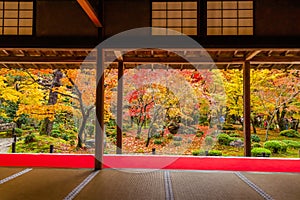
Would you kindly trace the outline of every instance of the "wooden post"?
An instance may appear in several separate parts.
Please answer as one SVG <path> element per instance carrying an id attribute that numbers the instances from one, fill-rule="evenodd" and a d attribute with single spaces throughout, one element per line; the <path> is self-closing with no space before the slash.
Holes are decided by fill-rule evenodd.
<path id="1" fill-rule="evenodd" d="M 96 119 L 97 117 L 96 123 L 95 144 L 95 170 L 101 170 L 102 168 L 103 153 L 104 147 L 104 68 L 102 54 L 102 49 L 98 48 L 97 51 L 97 62 L 96 67 L 97 65 L 96 72 L 97 78 L 96 95 Z"/>
<path id="2" fill-rule="evenodd" d="M 117 146 L 116 153 L 118 154 L 122 154 L 122 130 L 123 112 L 123 80 L 124 68 L 123 61 L 118 61 L 118 80 L 117 99 Z"/>
<path id="3" fill-rule="evenodd" d="M 250 157 L 251 155 L 251 120 L 250 116 L 251 114 L 250 89 L 250 62 L 246 61 L 243 65 L 243 102 L 244 106 L 243 110 L 244 116 L 243 115 L 244 120 L 244 124 L 243 128 L 245 145 L 244 146 L 244 156 Z"/>

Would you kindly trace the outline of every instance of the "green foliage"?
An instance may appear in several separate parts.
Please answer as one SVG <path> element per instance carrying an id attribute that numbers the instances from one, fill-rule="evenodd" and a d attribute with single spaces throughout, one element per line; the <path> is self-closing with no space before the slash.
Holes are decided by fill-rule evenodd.
<path id="1" fill-rule="evenodd" d="M 66 141 L 70 140 L 69 139 L 69 135 L 65 133 L 64 132 L 61 136 L 62 139 Z"/>
<path id="2" fill-rule="evenodd" d="M 183 139 L 183 138 L 179 136 L 177 136 L 173 137 L 173 140 L 176 141 L 182 141 Z"/>
<path id="3" fill-rule="evenodd" d="M 288 145 L 288 147 L 296 149 L 300 149 L 300 142 L 299 141 L 287 140 L 285 140 L 281 141 Z"/>
<path id="4" fill-rule="evenodd" d="M 61 137 L 61 133 L 60 130 L 52 130 L 51 135 L 52 137 L 57 138 Z"/>
<path id="5" fill-rule="evenodd" d="M 173 139 L 174 135 L 173 137 L 173 134 L 168 134 L 167 137 L 167 139 Z"/>
<path id="6" fill-rule="evenodd" d="M 222 129 L 223 130 L 235 130 L 235 129 L 232 124 L 223 124 Z"/>
<path id="7" fill-rule="evenodd" d="M 253 143 L 252 146 L 254 148 L 262 147 L 261 146 L 261 144 L 257 143 Z"/>
<path id="8" fill-rule="evenodd" d="M 251 151 L 252 156 L 255 157 L 262 157 L 263 155 L 264 152 L 265 154 L 265 156 L 268 157 L 271 155 L 271 151 L 269 149 L 263 148 L 257 147 L 259 148 L 253 148 Z"/>
<path id="9" fill-rule="evenodd" d="M 36 141 L 36 135 L 34 134 L 29 134 L 25 136 L 24 141 L 26 144 Z"/>
<path id="10" fill-rule="evenodd" d="M 75 140 L 70 140 L 69 143 L 71 146 L 75 146 L 76 143 Z"/>
<path id="11" fill-rule="evenodd" d="M 222 156 L 222 152 L 218 150 L 212 150 L 208 151 L 208 156 Z"/>
<path id="12" fill-rule="evenodd" d="M 205 155 L 205 151 L 202 149 L 194 149 L 196 150 L 192 150 L 192 155 L 197 156 L 204 156 Z"/>
<path id="13" fill-rule="evenodd" d="M 227 134 L 231 137 L 239 137 L 241 136 L 237 133 L 234 132 Z"/>
<path id="14" fill-rule="evenodd" d="M 111 129 L 108 129 L 107 127 L 106 131 L 106 135 L 111 137 L 115 137 L 117 134 L 117 130 L 115 128 Z"/>
<path id="15" fill-rule="evenodd" d="M 197 131 L 196 136 L 197 137 L 202 137 L 204 133 L 203 131 Z"/>
<path id="16" fill-rule="evenodd" d="M 212 145 L 213 143 L 213 138 L 210 136 L 206 136 L 205 139 L 205 144 L 208 145 Z"/>
<path id="17" fill-rule="evenodd" d="M 232 140 L 233 142 L 234 140 L 234 138 L 232 138 L 228 135 L 223 133 L 224 134 L 220 134 L 217 136 L 217 140 L 220 145 L 224 145 L 228 146 Z"/>
<path id="18" fill-rule="evenodd" d="M 285 130 L 280 132 L 281 137 L 282 136 L 291 137 L 300 137 L 300 136 L 299 132 L 292 129 L 288 129 L 290 130 Z"/>
<path id="19" fill-rule="evenodd" d="M 261 141 L 258 135 L 251 135 L 251 141 L 254 142 L 260 142 Z"/>
<path id="20" fill-rule="evenodd" d="M 23 132 L 23 130 L 19 128 L 15 128 L 14 131 L 14 132 L 18 138 L 19 137 L 22 136 Z"/>
<path id="21" fill-rule="evenodd" d="M 160 138 L 161 136 L 159 133 L 155 133 L 155 135 L 154 133 L 152 137 L 155 138 Z"/>
<path id="22" fill-rule="evenodd" d="M 154 141 L 154 145 L 155 144 L 159 145 L 163 143 L 162 140 L 158 139 L 155 139 Z"/>
<path id="23" fill-rule="evenodd" d="M 95 127 L 93 124 L 86 124 L 85 128 L 88 135 L 91 137 L 94 135 Z"/>
<path id="24" fill-rule="evenodd" d="M 286 152 L 287 148 L 287 144 L 286 144 L 283 142 L 275 140 L 271 140 L 264 143 L 264 148 L 271 150 L 273 153 Z"/>

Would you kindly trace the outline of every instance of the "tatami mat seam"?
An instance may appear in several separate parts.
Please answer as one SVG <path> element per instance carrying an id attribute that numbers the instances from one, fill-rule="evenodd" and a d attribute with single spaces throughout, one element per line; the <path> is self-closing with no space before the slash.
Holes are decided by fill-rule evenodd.
<path id="1" fill-rule="evenodd" d="M 249 186 L 253 189 L 260 195 L 265 199 L 268 200 L 274 200 L 273 198 L 258 186 L 251 181 L 246 177 L 239 172 L 234 173 L 243 181 Z"/>
<path id="2" fill-rule="evenodd" d="M 0 184 L 2 184 L 18 177 L 32 170 L 32 168 L 28 168 L 24 170 L 22 170 L 22 171 L 12 175 L 1 180 L 0 179 Z"/>
<path id="3" fill-rule="evenodd" d="M 81 190 L 100 172 L 99 170 L 97 171 L 92 172 L 87 178 L 86 178 L 75 188 L 63 199 L 65 200 L 70 200 L 74 199 Z"/>

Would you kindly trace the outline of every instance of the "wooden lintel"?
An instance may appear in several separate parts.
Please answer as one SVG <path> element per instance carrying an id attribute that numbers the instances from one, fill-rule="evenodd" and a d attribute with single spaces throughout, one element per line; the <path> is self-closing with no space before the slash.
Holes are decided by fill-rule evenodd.
<path id="1" fill-rule="evenodd" d="M 260 57 L 255 57 L 250 60 L 248 60 L 252 63 L 269 63 L 280 64 L 296 62 L 296 63 L 300 63 L 300 56 L 267 56 L 269 57 L 263 56 L 258 56 Z"/>
<path id="2" fill-rule="evenodd" d="M 81 56 L 0 56 L 0 63 L 80 63 L 84 62 L 91 63 L 91 62 L 95 63 L 96 61 L 96 57 L 88 56 L 89 57 Z"/>

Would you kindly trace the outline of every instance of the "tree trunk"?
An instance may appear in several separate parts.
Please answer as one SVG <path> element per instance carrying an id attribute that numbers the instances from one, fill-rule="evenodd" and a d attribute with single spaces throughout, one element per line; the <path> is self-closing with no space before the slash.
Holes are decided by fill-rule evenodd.
<path id="1" fill-rule="evenodd" d="M 60 70 L 56 70 L 54 73 L 54 75 L 52 83 L 50 90 L 49 95 L 48 105 L 55 105 L 57 102 L 58 96 L 57 92 L 53 92 L 53 88 L 58 87 L 61 85 L 60 82 L 60 80 L 63 76 L 62 72 Z M 43 126 L 45 126 L 41 128 L 41 134 L 44 134 L 50 136 L 51 132 L 52 132 L 53 122 L 54 121 L 50 121 L 49 118 L 46 118 L 44 121 Z"/>
<path id="2" fill-rule="evenodd" d="M 255 125 L 254 120 L 251 119 L 251 123 L 253 128 L 253 133 L 256 134 L 257 134 L 256 128 Z"/>

